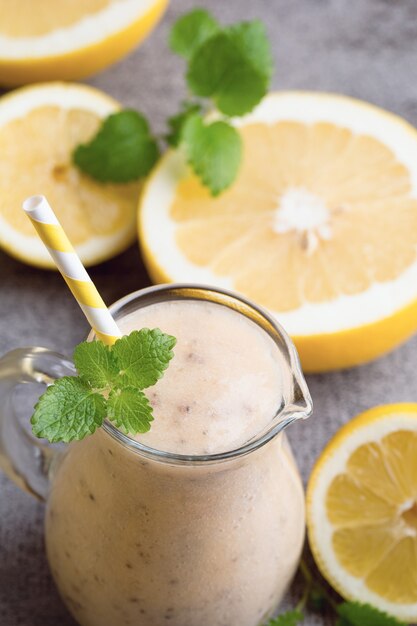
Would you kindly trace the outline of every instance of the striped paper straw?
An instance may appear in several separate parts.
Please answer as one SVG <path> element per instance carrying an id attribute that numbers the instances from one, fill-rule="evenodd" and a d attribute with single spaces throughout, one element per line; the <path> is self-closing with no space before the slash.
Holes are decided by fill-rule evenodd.
<path id="1" fill-rule="evenodd" d="M 45 197 L 41 195 L 35 195 L 26 199 L 23 204 L 23 209 L 29 217 L 50 254 L 98 338 L 106 344 L 113 344 L 117 338 L 121 336 L 121 332 L 84 267 Z"/>

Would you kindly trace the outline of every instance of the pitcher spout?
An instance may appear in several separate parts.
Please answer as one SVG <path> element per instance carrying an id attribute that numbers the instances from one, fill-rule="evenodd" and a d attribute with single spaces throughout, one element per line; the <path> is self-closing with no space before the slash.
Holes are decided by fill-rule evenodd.
<path id="1" fill-rule="evenodd" d="M 313 409 L 313 405 L 312 398 L 303 375 L 300 370 L 298 377 L 294 376 L 293 383 L 294 400 L 290 409 L 294 412 L 296 419 L 306 419 L 311 416 Z"/>
<path id="2" fill-rule="evenodd" d="M 280 341 L 284 364 L 284 392 L 283 405 L 279 417 L 279 421 L 281 429 L 285 428 L 296 420 L 305 419 L 311 416 L 313 409 L 313 404 L 310 392 L 303 374 L 297 350 L 289 337 L 283 328 L 278 323 L 274 323 L 280 335 Z"/>

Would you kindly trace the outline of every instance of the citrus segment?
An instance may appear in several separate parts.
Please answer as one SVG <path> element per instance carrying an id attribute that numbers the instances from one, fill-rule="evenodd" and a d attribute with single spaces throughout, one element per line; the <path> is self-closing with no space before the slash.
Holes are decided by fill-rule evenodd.
<path id="1" fill-rule="evenodd" d="M 380 523 L 390 521 L 395 513 L 395 507 L 377 494 L 357 481 L 349 474 L 339 474 L 333 481 L 329 487 L 326 500 L 326 506 L 330 522 L 335 526 L 344 528 L 350 526 L 364 525 L 370 523 Z"/>
<path id="2" fill-rule="evenodd" d="M 368 575 L 366 579 L 366 584 L 371 591 L 397 606 L 400 604 L 411 604 L 415 605 L 417 602 L 417 547 L 415 538 L 405 535 L 406 531 L 405 529 L 403 538 L 398 540 L 393 547 Z M 415 621 L 416 617 L 415 614 L 411 621 Z"/>
<path id="3" fill-rule="evenodd" d="M 50 84 L 21 90 L 0 99 L 0 150 L 2 157 L 0 168 L 0 244 L 12 254 L 32 264 L 54 268 L 53 263 L 46 249 L 37 236 L 34 228 L 21 209 L 21 204 L 24 198 L 40 191 L 47 197 L 68 236 L 86 265 L 109 258 L 129 245 L 135 239 L 135 207 L 139 191 L 138 183 L 120 185 L 100 184 L 82 174 L 72 163 L 72 153 L 75 146 L 90 139 L 97 131 L 104 115 L 117 110 L 117 103 L 94 89 L 75 85 Z"/>
<path id="4" fill-rule="evenodd" d="M 370 526 L 362 526 L 355 528 L 339 529 L 334 532 L 333 539 L 333 547 L 343 568 L 353 576 L 360 578 L 365 578 L 375 568 L 375 563 L 379 563 L 397 542 L 395 529 L 386 525 L 375 524 Z"/>
<path id="5" fill-rule="evenodd" d="M 374 409 L 359 416 L 341 430 L 325 449 L 317 462 L 310 479 L 307 495 L 307 518 L 310 542 L 316 560 L 323 574 L 343 596 L 363 602 L 368 602 L 401 619 L 414 622 L 417 618 L 417 404 L 398 404 Z"/>
<path id="6" fill-rule="evenodd" d="M 372 106 L 337 96 L 295 93 L 269 95 L 252 114 L 236 122 L 243 140 L 243 161 L 238 177 L 233 186 L 218 198 L 211 198 L 207 191 L 187 169 L 179 153 L 169 153 L 150 179 L 142 199 L 140 216 L 144 255 L 151 274 L 156 280 L 175 281 L 197 280 L 236 289 L 272 311 L 295 339 L 306 371 L 318 371 L 360 363 L 388 349 L 409 335 L 417 326 L 406 313 L 406 307 L 417 303 L 417 132 L 403 121 Z M 312 337 L 321 349 L 315 356 L 309 346 Z M 388 336 L 397 312 L 395 337 Z M 374 326 L 375 337 L 368 333 Z M 162 223 L 163 233 L 157 236 Z"/>

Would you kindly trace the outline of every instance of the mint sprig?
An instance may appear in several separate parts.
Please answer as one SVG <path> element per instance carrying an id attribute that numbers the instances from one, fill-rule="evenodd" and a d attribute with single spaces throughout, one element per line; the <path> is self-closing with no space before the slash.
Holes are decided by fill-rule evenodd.
<path id="1" fill-rule="evenodd" d="M 193 98 L 167 119 L 168 131 L 164 137 L 168 145 L 178 147 L 185 152 L 190 167 L 214 197 L 228 188 L 236 178 L 242 159 L 242 144 L 238 132 L 231 123 L 230 117 L 241 116 L 251 111 L 267 93 L 273 69 L 271 50 L 264 25 L 258 20 L 242 22 L 223 28 L 206 9 L 197 8 L 179 18 L 172 28 L 169 39 L 171 50 L 185 59 L 187 88 Z M 74 163 L 86 174 L 102 182 L 127 182 L 146 176 L 158 159 L 160 148 L 159 142 L 152 133 L 144 116 L 134 110 L 125 110 L 108 117 L 95 137 L 88 143 L 77 147 L 73 154 Z M 214 107 L 218 110 L 219 119 L 210 124 L 205 121 L 206 112 Z"/>
<path id="2" fill-rule="evenodd" d="M 52 443 L 79 440 L 95 432 L 102 424 L 106 417 L 125 433 L 134 435 L 148 431 L 153 418 L 152 407 L 142 390 L 155 384 L 163 375 L 173 356 L 173 348 L 176 342 L 175 338 L 162 332 L 158 329 L 141 329 L 117 340 L 113 346 L 108 346 L 99 341 L 81 343 L 74 350 L 74 362 L 79 376 L 61 378 L 54 382 L 39 399 L 31 419 L 33 433 L 38 437 L 47 439 Z"/>
<path id="3" fill-rule="evenodd" d="M 136 180 L 147 175 L 159 158 L 159 148 L 156 140 L 152 135 L 147 121 L 144 116 L 135 110 L 125 109 L 106 118 L 95 137 L 89 143 L 78 145 L 73 154 L 74 163 L 85 173 L 101 182 L 124 183 Z"/>
<path id="4" fill-rule="evenodd" d="M 208 39 L 194 52 L 190 59 L 187 74 L 187 82 L 190 89 L 196 95 L 212 99 L 219 111 L 229 116 L 241 116 L 251 111 L 266 94 L 272 72 L 272 59 L 264 26 L 261 21 L 256 20 L 252 22 L 243 22 L 224 29 Z"/>
<path id="5" fill-rule="evenodd" d="M 297 626 L 303 623 L 304 617 L 303 612 L 307 605 L 311 610 L 322 614 L 335 613 L 335 626 L 407 626 L 407 624 L 383 612 L 369 604 L 350 601 L 338 602 L 321 581 L 319 575 L 315 575 L 303 557 L 300 562 L 299 571 L 305 582 L 303 593 L 299 601 L 294 609 L 281 614 L 267 622 L 264 626 Z"/>
<path id="6" fill-rule="evenodd" d="M 368 604 L 363 604 L 355 602 L 343 602 L 335 607 L 339 618 L 336 623 L 336 626 L 406 626 L 408 625 L 383 612 Z M 304 615 L 299 609 L 294 609 L 281 614 L 267 622 L 266 626 L 298 626 L 303 623 Z"/>

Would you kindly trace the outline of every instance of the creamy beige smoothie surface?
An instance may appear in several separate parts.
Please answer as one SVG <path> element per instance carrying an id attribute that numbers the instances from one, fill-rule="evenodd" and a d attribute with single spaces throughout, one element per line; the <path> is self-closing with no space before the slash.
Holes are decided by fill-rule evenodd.
<path id="1" fill-rule="evenodd" d="M 136 438 L 143 443 L 159 450 L 186 454 L 210 454 L 232 450 L 239 447 L 262 431 L 272 420 L 280 405 L 282 392 L 280 352 L 273 340 L 253 322 L 234 311 L 218 304 L 188 300 L 152 304 L 121 319 L 119 325 L 124 335 L 142 327 L 157 328 L 176 337 L 175 355 L 163 377 L 156 385 L 146 391 L 154 410 L 154 420 L 149 432 Z"/>

